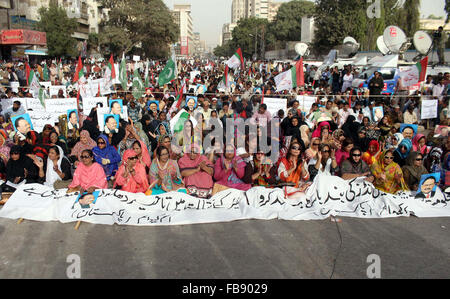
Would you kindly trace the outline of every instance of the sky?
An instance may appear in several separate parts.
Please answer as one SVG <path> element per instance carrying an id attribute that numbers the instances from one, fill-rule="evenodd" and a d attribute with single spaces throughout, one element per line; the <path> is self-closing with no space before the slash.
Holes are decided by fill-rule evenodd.
<path id="1" fill-rule="evenodd" d="M 200 33 L 201 40 L 205 40 L 208 46 L 212 46 L 214 47 L 218 44 L 223 24 L 231 22 L 231 6 L 232 0 L 163 0 L 163 1 L 169 9 L 173 9 L 173 4 L 191 4 L 191 14 L 194 26 L 194 31 Z M 444 10 L 445 0 L 421 0 L 421 16 L 428 16 L 431 14 L 438 16 L 444 16 L 445 14 Z M 275 2 L 288 2 L 291 0 L 276 0 Z M 352 0 L 356 2 L 361 0 Z"/>

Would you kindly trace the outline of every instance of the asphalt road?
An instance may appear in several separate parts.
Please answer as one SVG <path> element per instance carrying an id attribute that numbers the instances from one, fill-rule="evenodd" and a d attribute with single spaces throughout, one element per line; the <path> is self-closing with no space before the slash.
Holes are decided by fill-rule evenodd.
<path id="1" fill-rule="evenodd" d="M 331 278 L 347 278 L 366 279 L 368 273 L 379 273 L 380 278 L 450 278 L 450 218 L 427 218 L 403 217 L 387 219 L 368 219 L 342 218 L 337 224 L 329 219 L 318 221 L 247 220 L 223 223 L 152 227 L 94 225 L 83 222 L 77 231 L 72 223 L 23 221 L 20 225 L 14 220 L 0 218 L 0 278 L 67 278 L 67 269 L 73 266 L 73 260 L 67 260 L 68 256 L 75 254 L 79 256 L 80 278 L 174 278 L 197 279 L 274 279 Z M 378 256 L 379 260 L 367 259 L 374 254 Z"/>

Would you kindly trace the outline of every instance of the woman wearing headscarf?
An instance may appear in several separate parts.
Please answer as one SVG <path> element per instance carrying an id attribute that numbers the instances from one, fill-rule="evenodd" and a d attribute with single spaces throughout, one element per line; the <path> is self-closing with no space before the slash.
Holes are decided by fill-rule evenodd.
<path id="1" fill-rule="evenodd" d="M 81 154 L 84 150 L 88 149 L 91 150 L 97 145 L 95 141 L 91 138 L 89 132 L 86 130 L 82 130 L 80 133 L 80 140 L 76 143 L 71 152 L 70 155 L 73 159 L 75 161 L 75 165 L 76 167 L 80 161 L 81 163 Z"/>
<path id="2" fill-rule="evenodd" d="M 214 166 L 210 160 L 206 156 L 202 154 L 202 150 L 200 146 L 193 143 L 187 150 L 178 162 L 181 174 L 183 178 L 187 193 L 193 196 L 201 198 L 209 198 L 212 194 L 214 184 L 213 180 Z"/>
<path id="3" fill-rule="evenodd" d="M 420 153 L 425 156 L 427 155 L 430 149 L 426 144 L 427 141 L 425 135 L 418 133 L 413 137 L 412 144 L 413 145 L 412 150 Z"/>
<path id="4" fill-rule="evenodd" d="M 63 188 L 68 186 L 67 182 L 72 179 L 71 169 L 71 165 L 69 160 L 65 157 L 63 149 L 59 146 L 55 145 L 50 148 L 46 164 L 46 169 L 44 186 L 45 185 L 56 188 Z M 61 184 L 57 181 L 65 181 L 67 184 Z"/>
<path id="5" fill-rule="evenodd" d="M 388 150 L 380 154 L 378 159 L 371 167 L 371 172 L 375 178 L 374 182 L 374 186 L 378 189 L 384 192 L 394 194 L 400 190 L 407 191 L 408 187 L 404 180 L 403 175 L 402 169 L 398 164 L 394 162 L 394 157 L 393 150 Z"/>
<path id="6" fill-rule="evenodd" d="M 182 177 L 180 173 L 178 165 L 175 160 L 170 159 L 169 155 L 169 151 L 165 146 L 161 146 L 156 149 L 156 156 L 153 160 L 151 165 L 149 174 L 150 178 L 150 184 L 148 189 L 145 195 L 155 195 L 162 194 L 166 192 L 176 191 L 186 193 L 186 189 L 184 187 Z"/>
<path id="7" fill-rule="evenodd" d="M 66 155 L 68 154 L 68 150 L 67 145 L 62 138 L 61 138 L 56 130 L 53 130 L 49 135 L 49 144 L 52 146 L 60 146 L 64 153 L 64 155 Z"/>
<path id="8" fill-rule="evenodd" d="M 361 124 L 357 122 L 355 117 L 353 115 L 349 115 L 344 123 L 341 128 L 344 132 L 344 134 L 347 138 L 351 138 L 352 140 L 356 140 L 357 138 L 357 134 L 358 130 L 361 125 Z"/>
<path id="9" fill-rule="evenodd" d="M 295 116 L 291 118 L 289 123 L 284 132 L 284 136 L 292 136 L 297 138 L 298 139 L 302 138 L 301 137 L 300 132 L 300 121 L 299 117 Z"/>
<path id="10" fill-rule="evenodd" d="M 82 151 L 80 156 L 81 160 L 81 164 L 80 162 L 74 173 L 72 181 L 68 188 L 67 193 L 78 192 L 86 192 L 91 193 L 95 191 L 95 189 L 104 189 L 108 188 L 108 185 L 106 176 L 102 166 L 95 161 L 93 153 L 91 149 L 87 149 Z"/>
<path id="11" fill-rule="evenodd" d="M 400 133 L 395 133 L 386 140 L 386 149 L 397 149 L 398 146 L 404 138 L 402 134 Z"/>
<path id="12" fill-rule="evenodd" d="M 151 159 L 148 150 L 142 140 L 136 140 L 132 145 L 132 149 L 134 150 L 137 155 L 138 159 L 138 163 L 142 164 L 148 172 L 149 169 L 151 165 Z"/>
<path id="13" fill-rule="evenodd" d="M 350 138 L 346 138 L 342 143 L 341 149 L 337 150 L 336 153 L 336 159 L 339 166 L 340 166 L 342 162 L 348 158 L 349 158 L 351 149 L 353 148 L 354 144 L 352 139 Z"/>
<path id="14" fill-rule="evenodd" d="M 330 129 L 330 125 L 329 122 L 325 121 L 323 121 L 319 123 L 317 127 L 313 132 L 311 136 L 311 138 L 316 138 L 317 136 L 319 139 L 323 128 L 327 128 L 331 133 Z"/>
<path id="15" fill-rule="evenodd" d="M 398 148 L 394 150 L 394 162 L 398 164 L 402 167 L 406 164 L 406 160 L 412 149 L 412 143 L 410 139 L 409 138 L 405 138 L 399 143 Z"/>
<path id="16" fill-rule="evenodd" d="M 122 157 L 124 152 L 128 149 L 130 149 L 135 141 L 140 140 L 141 140 L 139 135 L 137 133 L 133 125 L 129 124 L 127 124 L 125 130 L 125 135 L 118 145 L 118 151 L 120 156 Z"/>
<path id="17" fill-rule="evenodd" d="M 419 152 L 414 151 L 408 156 L 406 165 L 402 167 L 403 175 L 405 181 L 411 191 L 417 191 L 422 175 L 428 173 L 427 169 L 423 166 L 423 155 Z"/>
<path id="18" fill-rule="evenodd" d="M 378 123 L 377 127 L 380 129 L 381 136 L 387 136 L 391 134 L 392 127 L 393 127 L 391 123 L 390 118 L 388 115 L 386 115 L 382 117 L 382 118 Z"/>
<path id="19" fill-rule="evenodd" d="M 117 151 L 114 147 L 109 144 L 108 136 L 102 134 L 98 137 L 97 142 L 97 146 L 92 149 L 95 161 L 101 165 L 104 171 L 108 181 L 114 179 L 115 174 L 119 166 L 121 158 Z"/>
<path id="20" fill-rule="evenodd" d="M 369 144 L 371 140 L 368 138 L 366 133 L 367 133 L 366 129 L 364 126 L 360 126 L 359 130 L 358 128 L 357 137 L 355 141 L 354 139 L 354 145 L 360 148 L 364 152 L 368 150 Z"/>
<path id="21" fill-rule="evenodd" d="M 25 178 L 27 183 L 40 183 L 41 181 L 39 177 L 39 167 L 34 163 L 32 159 L 28 157 L 21 152 L 21 147 L 15 144 L 10 151 L 10 157 L 6 165 L 6 182 L 1 186 L 3 192 L 14 192 L 15 188 L 9 185 L 8 186 L 8 182 L 15 184 L 20 184 Z"/>
<path id="22" fill-rule="evenodd" d="M 242 180 L 244 176 L 246 163 L 240 156 L 236 154 L 236 150 L 234 146 L 230 144 L 226 144 L 224 152 L 218 160 L 216 161 L 214 169 L 214 178 L 218 184 L 231 188 L 237 189 L 241 190 L 246 191 L 251 188 L 251 185 L 243 182 Z"/>
<path id="23" fill-rule="evenodd" d="M 443 150 L 439 147 L 433 147 L 430 151 L 428 155 L 426 157 L 424 161 L 424 165 L 430 174 L 431 173 L 440 173 L 440 186 L 444 185 L 445 177 L 445 173 L 443 168 L 441 164 L 441 159 L 443 152 Z"/>
<path id="24" fill-rule="evenodd" d="M 134 124 L 135 130 L 137 134 L 140 138 L 140 140 L 144 143 L 148 150 L 149 149 L 151 148 L 151 144 L 149 140 L 142 127 L 142 123 L 140 122 L 135 122 Z"/>
<path id="25" fill-rule="evenodd" d="M 129 149 L 124 152 L 123 159 L 123 164 L 119 168 L 116 175 L 116 179 L 114 184 L 114 188 L 118 187 L 121 190 L 128 192 L 135 193 L 145 193 L 149 186 L 147 175 L 145 168 L 145 166 L 138 162 L 139 158 L 135 151 L 133 149 Z"/>
<path id="26" fill-rule="evenodd" d="M 370 166 L 377 160 L 377 156 L 382 152 L 382 146 L 380 146 L 380 143 L 376 140 L 371 140 L 369 143 L 367 151 L 363 153 L 361 158 L 366 164 Z"/>

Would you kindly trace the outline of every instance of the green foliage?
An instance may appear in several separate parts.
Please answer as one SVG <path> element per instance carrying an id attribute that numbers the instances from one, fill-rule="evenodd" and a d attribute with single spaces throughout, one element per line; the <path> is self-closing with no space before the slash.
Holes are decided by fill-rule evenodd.
<path id="1" fill-rule="evenodd" d="M 270 25 L 270 30 L 278 41 L 299 41 L 301 37 L 301 23 L 302 17 L 310 17 L 314 14 L 315 6 L 313 2 L 307 1 L 301 1 L 297 0 L 284 3 L 279 7 L 276 17 Z"/>
<path id="2" fill-rule="evenodd" d="M 134 47 L 141 47 L 144 54 L 150 58 L 159 58 L 168 54 L 169 45 L 178 41 L 179 29 L 175 23 L 169 10 L 162 0 L 103 0 L 102 4 L 108 11 L 108 19 L 103 25 L 105 26 L 104 30 L 100 35 L 100 44 L 103 49 L 108 48 L 114 54 L 119 55 L 123 52 L 127 53 Z"/>
<path id="3" fill-rule="evenodd" d="M 233 49 L 231 41 L 229 41 L 227 42 L 221 46 L 217 46 L 213 51 L 214 55 L 218 57 L 228 57 L 232 55 L 233 55 L 236 50 L 237 49 Z"/>
<path id="4" fill-rule="evenodd" d="M 71 36 L 77 28 L 78 24 L 76 20 L 68 17 L 65 9 L 52 2 L 51 1 L 48 8 L 42 6 L 38 11 L 40 18 L 36 25 L 36 29 L 40 31 L 46 32 L 47 45 L 49 56 L 54 57 L 58 57 L 65 56 L 74 57 L 77 55 L 76 46 L 76 40 Z"/>

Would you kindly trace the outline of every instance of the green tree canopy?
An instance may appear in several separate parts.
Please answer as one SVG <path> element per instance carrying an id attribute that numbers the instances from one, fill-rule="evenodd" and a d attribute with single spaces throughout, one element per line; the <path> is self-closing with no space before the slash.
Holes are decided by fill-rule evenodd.
<path id="1" fill-rule="evenodd" d="M 134 47 L 141 47 L 144 54 L 150 58 L 160 58 L 168 54 L 170 44 L 177 42 L 179 34 L 179 28 L 175 23 L 169 10 L 162 0 L 102 0 L 103 5 L 108 11 L 108 20 L 103 23 L 105 31 L 100 34 L 100 43 L 103 48 L 108 47 L 114 54 L 118 55 L 123 52 L 127 53 Z"/>
<path id="2" fill-rule="evenodd" d="M 68 17 L 65 9 L 50 1 L 49 7 L 41 7 L 38 11 L 40 20 L 36 24 L 36 29 L 47 33 L 46 34 L 48 51 L 49 56 L 54 57 L 68 56 L 73 57 L 77 55 L 76 46 L 76 39 L 71 36 L 77 28 L 78 24 L 76 20 Z"/>
<path id="3" fill-rule="evenodd" d="M 303 17 L 310 17 L 314 14 L 315 6 L 313 2 L 302 0 L 289 1 L 291 2 L 283 3 L 279 8 L 276 17 L 270 25 L 270 29 L 274 36 L 278 41 L 299 41 L 301 37 L 301 25 Z"/>

